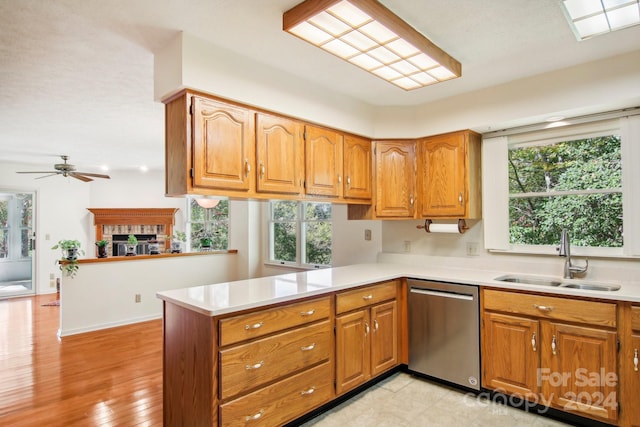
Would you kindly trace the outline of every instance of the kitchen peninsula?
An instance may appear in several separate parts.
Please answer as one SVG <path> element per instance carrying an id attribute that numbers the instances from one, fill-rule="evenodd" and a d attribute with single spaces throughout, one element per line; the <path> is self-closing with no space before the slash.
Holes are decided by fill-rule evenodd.
<path id="1" fill-rule="evenodd" d="M 619 391 L 621 406 L 631 408 L 633 372 L 627 360 L 632 351 L 626 327 L 640 300 L 640 283 L 623 283 L 617 292 L 600 292 L 574 289 L 542 288 L 532 285 L 502 282 L 493 279 L 507 272 L 439 267 L 421 267 L 386 263 L 348 266 L 158 292 L 164 307 L 164 425 L 244 425 L 247 421 L 260 420 L 267 425 L 281 425 L 314 410 L 392 369 L 405 367 L 408 361 L 407 340 L 407 278 L 478 285 L 482 291 L 491 288 L 529 295 L 546 295 L 556 301 L 602 302 L 620 313 L 620 326 L 606 325 L 610 333 L 618 333 L 622 346 L 618 368 L 621 380 Z M 628 412 L 618 419 L 600 420 L 627 426 Z M 593 416 L 589 412 L 577 410 L 580 416 Z M 552 319 L 557 313 L 541 313 Z"/>

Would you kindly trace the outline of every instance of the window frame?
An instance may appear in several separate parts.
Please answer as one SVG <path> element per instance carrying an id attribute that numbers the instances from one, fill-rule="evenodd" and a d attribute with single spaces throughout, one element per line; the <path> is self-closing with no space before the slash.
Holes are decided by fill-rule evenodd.
<path id="1" fill-rule="evenodd" d="M 332 205 L 328 202 L 315 201 L 309 200 L 305 201 L 287 200 L 274 200 L 268 200 L 266 212 L 267 238 L 265 264 L 274 266 L 298 268 L 308 270 L 314 269 L 331 268 L 333 264 L 311 264 L 303 262 L 306 257 L 306 232 L 304 232 L 306 223 L 319 222 L 314 220 L 307 220 L 305 217 L 305 205 L 310 204 L 326 203 Z M 274 224 L 284 222 L 295 222 L 293 221 L 278 221 L 273 219 L 273 202 L 282 202 L 280 201 L 292 202 L 296 202 L 296 262 L 280 260 L 274 259 Z M 332 262 L 333 260 L 333 209 L 331 209 L 331 218 L 323 221 L 328 221 L 331 225 L 332 230 L 331 237 L 331 244 Z"/>
<path id="2" fill-rule="evenodd" d="M 640 168 L 634 166 L 640 165 L 640 114 L 604 120 L 593 120 L 567 126 L 547 125 L 547 129 L 539 129 L 532 132 L 515 132 L 500 135 L 488 134 L 483 136 L 482 168 L 483 215 L 485 249 L 494 252 L 546 255 L 557 255 L 556 245 L 518 245 L 510 243 L 509 228 L 509 196 L 508 151 L 511 147 L 524 144 L 533 140 L 543 143 L 562 140 L 575 140 L 598 134 L 617 134 L 621 139 L 623 219 L 624 238 L 622 247 L 594 247 L 572 246 L 572 254 L 582 256 L 621 258 L 640 256 L 640 226 L 632 220 L 640 215 L 640 196 L 634 195 L 633 188 L 640 186 Z"/>

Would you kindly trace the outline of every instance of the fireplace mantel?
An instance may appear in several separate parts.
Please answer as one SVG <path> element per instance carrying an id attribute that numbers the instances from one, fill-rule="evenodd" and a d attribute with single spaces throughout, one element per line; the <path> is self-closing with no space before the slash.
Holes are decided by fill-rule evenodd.
<path id="1" fill-rule="evenodd" d="M 94 216 L 94 222 L 96 233 L 96 240 L 103 240 L 107 234 L 109 242 L 113 233 L 105 232 L 105 226 L 122 226 L 127 227 L 127 231 L 123 231 L 124 234 L 130 234 L 129 228 L 142 226 L 154 226 L 163 227 L 166 238 L 158 239 L 164 242 L 165 249 L 169 248 L 170 238 L 173 233 L 173 227 L 175 223 L 175 214 L 179 208 L 87 208 Z M 157 232 L 151 234 L 158 234 Z"/>

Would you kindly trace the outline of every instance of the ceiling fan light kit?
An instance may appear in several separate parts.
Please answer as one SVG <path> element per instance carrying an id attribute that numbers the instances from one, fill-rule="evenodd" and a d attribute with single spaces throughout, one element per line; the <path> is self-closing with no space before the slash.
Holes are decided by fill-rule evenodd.
<path id="1" fill-rule="evenodd" d="M 461 77 L 461 64 L 408 24 L 376 0 L 306 0 L 283 14 L 283 30 L 365 70 L 407 91 L 444 81 Z"/>
<path id="2" fill-rule="evenodd" d="M 110 179 L 110 176 L 104 174 L 100 174 L 76 171 L 76 167 L 74 165 L 67 163 L 69 156 L 65 155 L 61 155 L 63 163 L 54 164 L 54 171 L 19 171 L 16 173 L 27 174 L 47 174 L 35 179 L 40 179 L 56 175 L 61 175 L 64 177 L 71 177 L 86 182 L 93 181 L 93 178 L 97 178 Z"/>

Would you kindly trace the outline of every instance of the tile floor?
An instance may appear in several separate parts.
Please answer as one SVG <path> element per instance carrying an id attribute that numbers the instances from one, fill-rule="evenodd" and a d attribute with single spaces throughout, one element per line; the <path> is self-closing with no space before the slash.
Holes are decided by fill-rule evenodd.
<path id="1" fill-rule="evenodd" d="M 559 427 L 568 425 L 551 419 L 482 399 L 473 394 L 437 384 L 402 373 L 395 374 L 333 409 L 303 424 L 304 427 L 417 427 L 440 426 L 444 427 L 463 426 L 477 426 L 506 427 L 516 426 Z"/>

